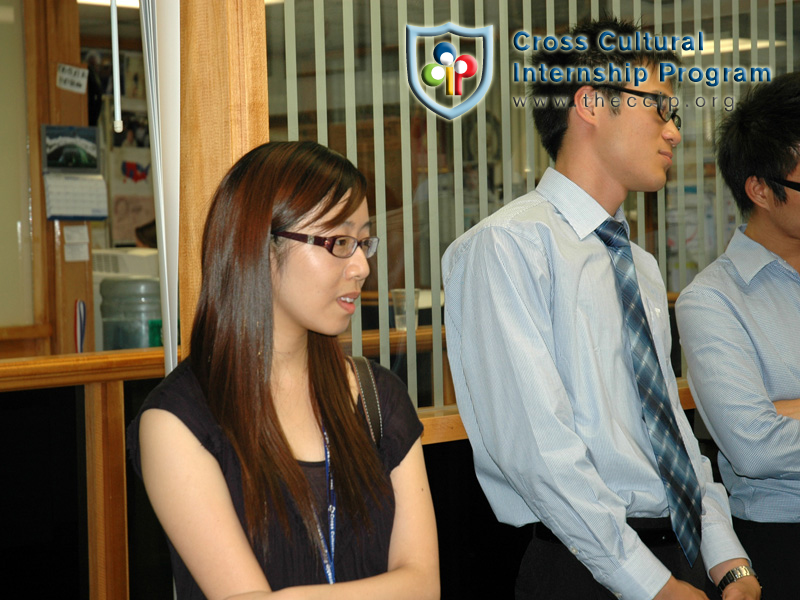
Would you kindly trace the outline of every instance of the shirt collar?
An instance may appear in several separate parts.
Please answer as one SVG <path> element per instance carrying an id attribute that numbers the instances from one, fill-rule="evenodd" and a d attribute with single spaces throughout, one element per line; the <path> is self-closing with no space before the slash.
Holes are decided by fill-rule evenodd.
<path id="1" fill-rule="evenodd" d="M 535 190 L 552 204 L 559 212 L 573 229 L 582 241 L 610 216 L 608 212 L 592 197 L 575 183 L 561 173 L 552 168 L 548 167 Z M 630 237 L 629 226 L 624 215 L 621 205 L 613 218 L 622 223 L 627 233 Z"/>
<path id="2" fill-rule="evenodd" d="M 725 253 L 745 283 L 749 285 L 751 281 L 764 267 L 773 262 L 779 260 L 778 256 L 765 248 L 764 246 L 748 237 L 744 232 L 746 228 L 746 224 L 736 229 Z"/>

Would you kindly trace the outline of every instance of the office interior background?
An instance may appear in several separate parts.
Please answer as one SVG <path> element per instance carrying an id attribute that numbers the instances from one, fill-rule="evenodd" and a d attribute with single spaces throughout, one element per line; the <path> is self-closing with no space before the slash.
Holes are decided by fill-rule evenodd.
<path id="1" fill-rule="evenodd" d="M 682 53 L 686 68 L 741 67 L 766 67 L 775 75 L 793 70 L 796 57 L 794 3 L 777 0 L 569 1 L 513 1 L 353 0 L 269 0 L 265 3 L 270 140 L 316 140 L 345 154 L 364 172 L 370 183 L 370 209 L 381 244 L 366 288 L 376 292 L 376 300 L 358 311 L 352 327 L 356 351 L 364 329 L 380 330 L 380 360 L 385 366 L 392 363 L 389 332 L 393 323 L 390 288 L 441 290 L 440 257 L 451 241 L 475 223 L 533 187 L 550 163 L 534 129 L 530 109 L 518 105 L 525 99 L 524 83 L 514 80 L 514 62 L 524 67 L 531 52 L 518 52 L 511 40 L 518 30 L 539 36 L 563 34 L 577 21 L 611 13 L 641 23 L 643 30 L 666 36 L 704 36 L 704 51 Z M 631 194 L 624 205 L 634 240 L 656 256 L 669 292 L 676 293 L 723 250 L 740 219 L 714 164 L 713 139 L 715 127 L 750 83 L 721 82 L 714 87 L 685 79 L 679 90 L 683 140 L 665 188 L 655 193 Z M 3 282 L 0 327 L 32 324 L 32 238 L 25 95 L 10 90 L 25 90 L 22 19 L 3 24 L 2 49 L 7 59 L 3 117 L 4 139 L 0 172 L 5 199 L 0 205 L 0 247 Z M 405 24 L 432 26 L 450 21 L 469 28 L 493 25 L 494 60 L 492 85 L 477 107 L 451 122 L 436 116 L 410 94 L 405 67 Z M 441 405 L 445 395 L 440 312 L 430 311 L 432 368 L 412 351 L 403 365 L 413 398 L 422 405 Z M 109 37 L 108 7 L 80 4 L 82 58 L 111 55 L 107 48 L 91 48 Z M 113 189 L 109 199 L 110 219 L 92 226 L 92 245 L 95 250 L 133 243 L 129 232 L 115 222 Z M 125 104 L 140 135 L 148 126 L 142 71 L 135 90 L 129 73 Z M 122 144 L 110 130 L 110 97 L 106 97 L 100 123 L 101 156 L 106 158 Z M 125 40 L 141 40 L 137 9 L 119 8 L 120 36 Z M 453 39 L 460 52 L 474 55 L 481 64 L 484 48 L 472 38 Z M 135 73 L 143 62 L 135 43 L 122 50 L 122 62 Z M 432 45 L 450 35 L 419 42 L 417 70 L 432 60 Z M 3 10 L 22 15 L 22 0 L 2 0 Z M 464 99 L 474 91 L 479 77 L 464 79 Z M 112 160 L 102 160 L 109 182 L 117 176 Z M 439 103 L 448 105 L 443 85 L 432 92 Z M 407 348 L 417 347 L 416 331 L 408 331 Z M 143 148 L 125 151 L 149 159 Z"/>
<path id="2" fill-rule="evenodd" d="M 268 96 L 270 140 L 316 140 L 337 150 L 358 165 L 370 183 L 369 201 L 375 232 L 382 240 L 366 288 L 375 294 L 361 302 L 352 325 L 353 353 L 359 353 L 366 336 L 378 337 L 380 363 L 399 371 L 408 384 L 411 397 L 419 406 L 443 406 L 447 399 L 446 347 L 440 310 L 430 310 L 419 328 L 408 327 L 400 351 L 391 343 L 394 321 L 389 290 L 397 288 L 429 290 L 429 308 L 441 289 L 440 257 L 451 242 L 471 226 L 534 187 L 550 162 L 534 130 L 530 110 L 518 105 L 525 96 L 524 84 L 513 80 L 513 63 L 525 64 L 530 53 L 516 51 L 511 38 L 520 30 L 539 36 L 564 34 L 575 22 L 608 14 L 634 20 L 654 35 L 705 37 L 703 52 L 683 52 L 685 67 L 768 67 L 773 76 L 792 71 L 798 58 L 795 37 L 798 17 L 795 2 L 776 0 L 568 0 L 284 0 L 265 0 Z M 634 240 L 656 256 L 668 291 L 675 295 L 723 250 L 741 220 L 715 166 L 713 142 L 715 127 L 751 84 L 722 82 L 715 86 L 684 81 L 677 94 L 681 98 L 682 138 L 666 186 L 655 193 L 632 193 L 624 204 Z M 32 225 L 31 172 L 29 116 L 25 97 L 24 0 L 0 0 L 0 76 L 5 83 L 0 103 L 0 245 L 0 341 L 5 330 L 34 326 L 35 262 L 40 241 Z M 493 25 L 493 84 L 477 107 L 451 122 L 437 117 L 410 94 L 406 72 L 405 25 L 433 26 L 450 21 L 469 28 Z M 101 163 L 109 186 L 109 220 L 91 224 L 91 245 L 93 253 L 129 247 L 134 240 L 115 224 L 112 156 L 125 147 L 110 131 L 110 99 L 106 96 L 99 122 Z M 148 120 L 143 81 L 131 77 L 143 64 L 138 9 L 119 8 L 120 35 L 125 41 L 123 63 L 129 65 L 125 103 L 132 127 Z M 81 56 L 85 63 L 93 51 L 106 61 L 109 30 L 108 7 L 79 5 Z M 481 43 L 465 38 L 452 40 L 460 52 L 474 55 L 481 65 L 485 51 Z M 432 46 L 450 35 L 419 42 L 417 71 L 433 59 Z M 474 91 L 478 77 L 465 80 L 464 98 Z M 441 104 L 448 104 L 442 85 L 431 93 Z M 137 143 L 134 152 L 148 160 L 146 145 Z M 679 350 L 673 362 L 679 376 L 682 370 Z M 36 522 L 34 513 L 21 521 Z M 58 490 L 57 481 L 46 489 Z"/>

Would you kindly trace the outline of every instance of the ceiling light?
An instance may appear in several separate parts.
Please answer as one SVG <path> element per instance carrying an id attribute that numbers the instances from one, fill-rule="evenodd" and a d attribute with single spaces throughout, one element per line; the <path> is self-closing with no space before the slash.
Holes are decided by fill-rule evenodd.
<path id="1" fill-rule="evenodd" d="M 139 0 L 117 0 L 116 4 L 118 8 L 130 8 L 139 9 Z M 78 4 L 92 5 L 110 7 L 110 0 L 77 0 Z"/>
<path id="2" fill-rule="evenodd" d="M 139 0 L 117 0 L 117 8 L 130 8 L 139 9 Z M 77 0 L 78 4 L 94 5 L 107 7 L 110 6 L 110 0 Z M 278 4 L 282 4 L 285 0 L 264 0 L 264 5 Z"/>

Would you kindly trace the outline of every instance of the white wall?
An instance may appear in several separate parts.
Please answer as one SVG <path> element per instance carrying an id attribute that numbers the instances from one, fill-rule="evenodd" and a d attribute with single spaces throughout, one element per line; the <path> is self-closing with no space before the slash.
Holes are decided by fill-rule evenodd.
<path id="1" fill-rule="evenodd" d="M 32 262 L 28 155 L 22 7 L 22 0 L 0 0 L 0 110 L 0 327 L 33 324 Z"/>

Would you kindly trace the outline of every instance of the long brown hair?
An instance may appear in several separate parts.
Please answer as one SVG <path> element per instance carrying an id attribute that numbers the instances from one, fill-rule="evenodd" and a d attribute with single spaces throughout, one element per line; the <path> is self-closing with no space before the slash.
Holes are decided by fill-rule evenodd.
<path id="1" fill-rule="evenodd" d="M 279 423 L 269 386 L 273 351 L 272 262 L 280 259 L 271 233 L 288 230 L 312 212 L 323 216 L 336 207 L 338 212 L 323 225 L 334 228 L 353 214 L 365 197 L 366 183 L 362 174 L 345 158 L 314 142 L 273 142 L 257 147 L 240 159 L 225 176 L 214 195 L 204 230 L 202 257 L 202 284 L 191 339 L 191 364 L 215 417 L 240 458 L 248 535 L 253 545 L 267 551 L 267 510 L 275 510 L 285 532 L 289 535 L 288 501 L 295 503 L 311 542 L 319 546 L 313 500 L 308 481 L 293 455 Z M 324 426 L 330 441 L 331 467 L 336 475 L 337 502 L 355 524 L 369 529 L 367 496 L 380 503 L 389 493 L 388 482 L 371 442 L 353 408 L 345 357 L 336 337 L 308 332 L 308 364 L 310 395 L 318 423 Z"/>

